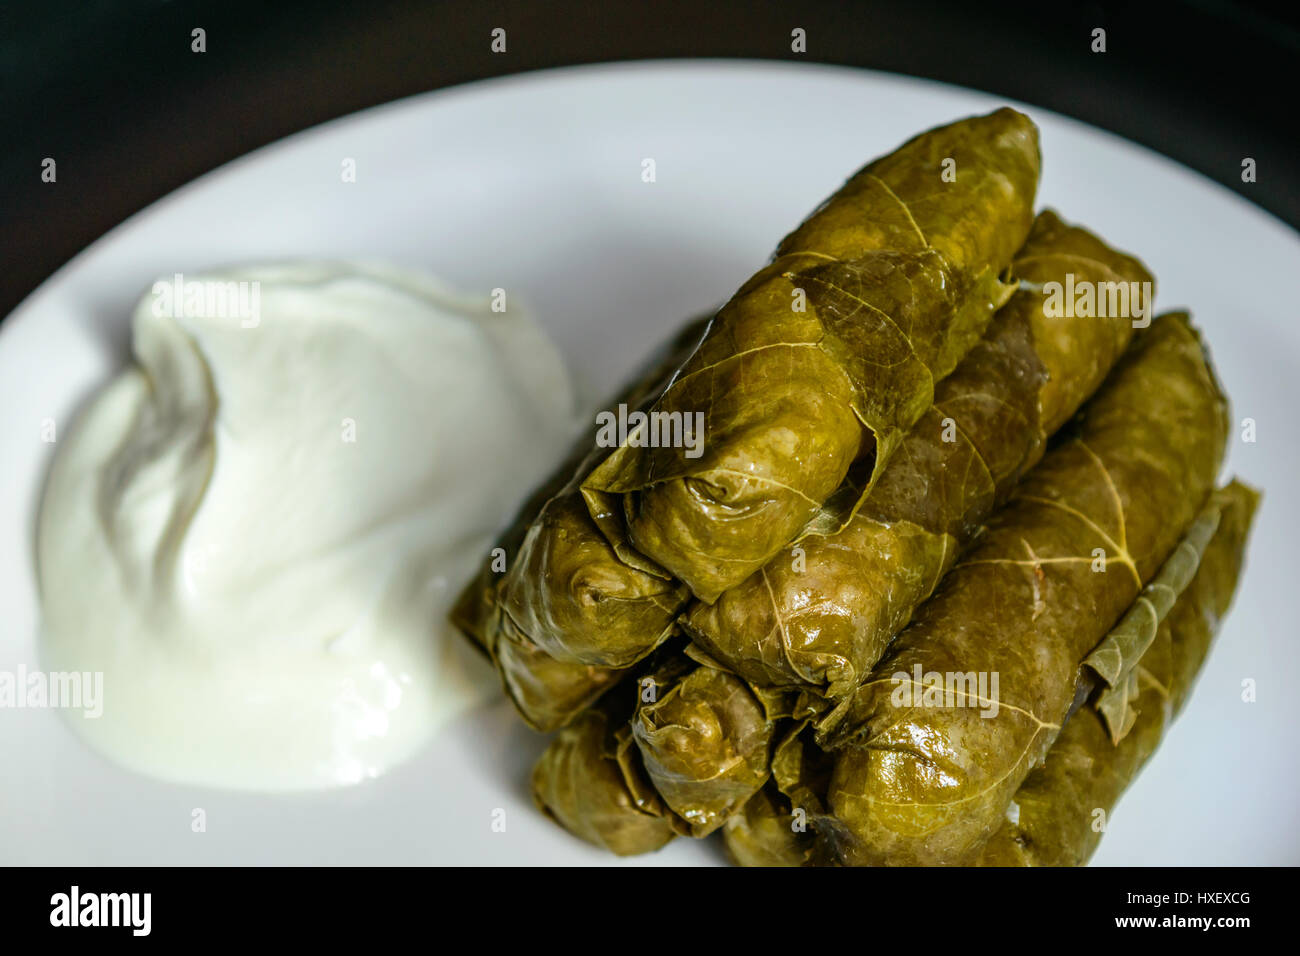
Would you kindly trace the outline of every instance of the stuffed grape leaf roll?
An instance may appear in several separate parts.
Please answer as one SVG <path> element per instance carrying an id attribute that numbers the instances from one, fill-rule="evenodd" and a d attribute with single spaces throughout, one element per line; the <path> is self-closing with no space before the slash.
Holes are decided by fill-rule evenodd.
<path id="1" fill-rule="evenodd" d="M 545 814 L 578 837 L 620 855 L 634 855 L 659 849 L 677 835 L 680 827 L 645 778 L 624 716 L 618 717 L 604 704 L 585 711 L 555 737 L 534 767 L 530 783 L 535 803 Z"/>
<path id="2" fill-rule="evenodd" d="M 1128 312 L 1083 318 L 1051 309 L 1043 290 L 1048 283 L 1121 283 L 1149 291 L 1152 278 L 1138 260 L 1114 250 L 1083 228 L 1070 226 L 1050 211 L 1040 214 L 1011 267 L 1022 287 L 997 315 L 987 335 L 937 388 L 934 406 L 921 417 L 864 500 L 851 482 L 834 496 L 812 524 L 832 532 L 807 534 L 711 605 L 693 601 L 681 624 L 703 651 L 748 680 L 763 686 L 809 687 L 833 699 L 843 698 L 865 677 L 890 640 L 943 577 L 980 524 L 1042 453 L 1047 437 L 1058 429 L 1096 388 L 1131 340 L 1135 321 Z"/>
<path id="3" fill-rule="evenodd" d="M 844 719 L 822 739 L 836 753 L 828 794 L 829 813 L 841 824 L 836 851 L 846 863 L 957 864 L 970 862 L 998 825 L 1013 795 L 1033 767 L 1041 763 L 1069 712 L 1081 663 L 1127 609 L 1170 554 L 1209 496 L 1222 455 L 1227 431 L 1227 408 L 1201 343 L 1184 315 L 1163 315 L 1141 334 L 1076 425 L 1018 485 L 1007 506 L 993 516 L 979 543 L 960 560 L 852 699 Z"/>
<path id="4" fill-rule="evenodd" d="M 815 837 L 806 820 L 796 815 L 788 799 L 770 781 L 746 803 L 740 812 L 727 819 L 722 831 L 725 846 L 732 861 L 741 866 L 803 866 L 809 864 Z"/>
<path id="5" fill-rule="evenodd" d="M 1233 597 L 1243 561 L 1246 539 L 1260 495 L 1238 481 L 1215 494 L 1214 508 L 1219 512 L 1219 522 L 1192 578 L 1155 629 L 1154 635 L 1134 666 L 1140 689 L 1134 704 L 1134 719 L 1125 738 L 1115 744 L 1102 714 L 1087 704 L 1071 716 L 1050 750 L 1044 764 L 1033 771 L 1017 791 L 1001 825 L 982 850 L 977 862 L 983 866 L 1072 866 L 1085 864 L 1101 840 L 1106 817 L 1156 748 L 1172 720 L 1181 709 Z"/>
<path id="6" fill-rule="evenodd" d="M 652 409 L 650 424 L 634 432 L 590 474 L 583 486 L 593 515 L 623 511 L 630 546 L 679 579 L 706 603 L 749 576 L 796 536 L 843 481 L 857 459 L 864 490 L 873 484 L 905 433 L 933 402 L 935 383 L 949 375 L 1014 289 L 998 279 L 1029 231 L 1039 168 L 1037 130 L 1027 116 L 1005 109 L 926 132 L 860 171 L 779 246 L 774 261 L 751 278 L 717 314 L 700 346 Z M 703 415 L 703 445 L 662 442 L 653 422 L 692 421 Z"/>
<path id="7" fill-rule="evenodd" d="M 575 485 L 599 455 L 589 436 L 579 441 L 564 465 L 523 507 L 499 540 L 477 577 L 465 588 L 453 610 L 451 620 L 493 659 L 507 693 L 530 726 L 545 731 L 559 728 L 621 678 L 624 666 L 646 655 L 666 634 L 677 607 L 685 598 L 684 588 L 667 578 L 624 563 L 583 506 Z M 642 405 L 658 394 L 700 340 L 708 320 L 699 319 L 688 324 L 652 356 L 632 382 L 608 404 Z M 581 654 L 563 651 L 566 641 L 576 648 L 605 647 L 606 654 Z"/>
<path id="8" fill-rule="evenodd" d="M 667 645 L 627 673 L 630 679 L 562 728 L 535 764 L 531 780 L 534 801 L 547 815 L 576 836 L 624 856 L 657 849 L 676 835 L 694 833 L 692 825 L 675 814 L 658 792 L 648 776 L 629 721 L 641 700 L 654 699 L 659 688 L 674 685 L 695 665 L 681 653 L 679 645 Z"/>
<path id="9" fill-rule="evenodd" d="M 658 686 L 640 702 L 631 725 L 648 776 L 669 807 L 691 826 L 693 836 L 702 837 L 715 830 L 752 797 L 768 778 L 771 747 L 777 721 L 762 699 L 735 675 L 706 666 L 701 666 Z"/>

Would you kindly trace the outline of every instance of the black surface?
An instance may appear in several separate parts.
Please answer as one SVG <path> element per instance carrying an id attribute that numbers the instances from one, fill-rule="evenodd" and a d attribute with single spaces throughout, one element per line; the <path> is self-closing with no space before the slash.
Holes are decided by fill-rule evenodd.
<path id="1" fill-rule="evenodd" d="M 756 3 L 667 0 L 623 3 L 376 0 L 368 3 L 127 0 L 21 4 L 0 0 L 0 316 L 84 246 L 136 211 L 202 173 L 263 144 L 328 119 L 406 95 L 484 77 L 584 62 L 702 56 L 809 60 L 889 70 L 979 88 L 1059 111 L 1141 142 L 1213 178 L 1300 229 L 1300 170 L 1293 131 L 1300 38 L 1295 7 L 1201 2 L 1105 3 L 833 2 Z M 508 53 L 492 54 L 488 33 L 498 25 L 508 30 Z M 808 54 L 790 53 L 790 30 L 797 26 L 808 31 Z M 1108 51 L 1097 55 L 1089 50 L 1093 27 L 1106 28 Z M 1258 182 L 1241 183 L 1241 161 L 1249 155 L 1258 162 Z M 190 52 L 190 30 L 207 30 L 207 53 Z M 58 182 L 41 183 L 41 160 L 56 158 Z"/>

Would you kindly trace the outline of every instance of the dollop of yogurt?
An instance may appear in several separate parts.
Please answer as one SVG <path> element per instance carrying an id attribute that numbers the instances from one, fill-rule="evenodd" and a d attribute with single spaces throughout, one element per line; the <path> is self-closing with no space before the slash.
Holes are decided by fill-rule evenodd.
<path id="1" fill-rule="evenodd" d="M 71 722 L 91 745 L 128 768 L 177 782 L 259 790 L 322 788 L 372 778 L 415 752 L 440 724 L 494 694 L 492 669 L 449 630 L 446 611 L 518 501 L 560 458 L 573 428 L 573 395 L 560 358 L 537 324 L 513 305 L 496 312 L 492 298 L 459 295 L 429 277 L 380 266 L 307 262 L 163 279 L 142 299 L 133 317 L 133 364 L 95 397 L 57 448 L 38 519 L 37 558 L 43 620 L 43 665 L 51 672 L 103 673 L 102 715 Z"/>

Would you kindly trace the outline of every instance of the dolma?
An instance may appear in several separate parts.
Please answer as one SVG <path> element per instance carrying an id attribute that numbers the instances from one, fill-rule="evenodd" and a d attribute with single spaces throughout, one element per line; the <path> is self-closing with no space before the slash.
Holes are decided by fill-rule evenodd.
<path id="1" fill-rule="evenodd" d="M 1154 578 L 1102 643 L 1089 654 L 1084 663 L 1090 674 L 1100 680 L 1092 705 L 1106 723 L 1113 743 L 1118 744 L 1127 734 L 1136 720 L 1138 711 L 1134 701 L 1140 692 L 1140 664 L 1148 660 L 1148 651 L 1169 611 L 1197 572 L 1205 549 L 1216 532 L 1222 516 L 1221 496 L 1215 494 Z"/>
<path id="2" fill-rule="evenodd" d="M 647 640 L 651 647 L 666 634 L 666 623 L 671 621 L 666 594 L 679 585 L 623 563 L 581 505 L 576 512 L 569 506 L 578 500 L 574 475 L 585 475 L 599 455 L 590 438 L 580 441 L 553 477 L 526 502 L 494 547 L 504 554 L 506 571 L 500 573 L 491 559 L 463 591 L 451 615 L 452 622 L 493 659 L 508 694 L 529 725 L 546 732 L 562 726 L 621 678 L 627 655 L 611 655 L 620 666 L 611 667 L 565 654 L 557 657 L 549 653 L 566 634 L 579 634 L 575 641 L 591 643 L 591 635 L 603 635 L 611 648 L 626 648 L 630 640 L 619 640 L 619 624 L 638 641 Z M 642 405 L 659 392 L 698 344 L 708 320 L 694 320 L 654 354 L 631 383 L 607 405 L 612 409 L 621 404 Z M 566 551 L 584 556 L 576 576 L 535 575 L 539 561 L 546 570 L 577 565 Z M 533 630 L 520 626 L 510 608 Z M 567 514 L 573 521 L 556 520 Z"/>
<path id="3" fill-rule="evenodd" d="M 1221 512 L 1219 523 L 1193 577 L 1159 625 L 1135 667 L 1141 690 L 1135 702 L 1135 717 L 1124 739 L 1113 744 L 1106 720 L 1096 708 L 1086 705 L 1069 718 L 1043 764 L 1029 775 L 1017 791 L 1000 827 L 980 851 L 979 866 L 1072 866 L 1085 864 L 1100 842 L 1106 817 L 1158 745 L 1170 722 L 1180 710 L 1209 649 L 1219 623 L 1231 603 L 1243 561 L 1246 539 L 1260 495 L 1237 481 L 1216 494 Z"/>
<path id="4" fill-rule="evenodd" d="M 574 443 L 568 454 L 556 469 L 520 507 L 494 544 L 493 551 L 499 550 L 505 552 L 508 567 L 513 567 L 515 557 L 526 535 L 546 504 L 570 483 L 575 473 L 585 474 L 602 454 L 585 432 Z M 604 406 L 605 410 L 614 410 L 621 404 L 641 405 L 663 389 L 676 371 L 693 352 L 708 325 L 708 318 L 698 318 L 689 322 L 652 353 L 631 378 Z M 491 560 L 484 562 L 478 575 L 463 589 L 450 615 L 452 621 L 474 645 L 486 651 L 489 620 L 498 603 L 498 582 L 504 572 L 494 570 Z"/>
<path id="5" fill-rule="evenodd" d="M 681 651 L 681 641 L 661 647 L 649 658 L 627 672 L 627 684 L 610 693 L 563 728 L 536 762 L 531 779 L 534 802 L 552 819 L 581 838 L 624 856 L 656 849 L 676 835 L 693 833 L 691 825 L 674 814 L 649 779 L 629 722 L 640 699 L 653 699 L 657 688 L 676 684 L 694 665 Z"/>
<path id="6" fill-rule="evenodd" d="M 620 855 L 633 855 L 659 849 L 677 835 L 676 824 L 641 771 L 636 750 L 627 727 L 625 714 L 621 719 L 603 705 L 589 709 L 558 733 L 534 767 L 530 784 L 535 802 L 541 811 L 580 838 Z"/>
<path id="7" fill-rule="evenodd" d="M 998 279 L 1029 231 L 1039 167 L 1037 130 L 1027 116 L 1004 109 L 927 132 L 862 169 L 779 246 L 773 262 L 751 278 L 718 313 L 699 348 L 653 407 L 650 418 L 592 472 L 583 486 L 592 515 L 623 512 L 630 546 L 685 583 L 697 598 L 709 603 L 757 570 L 797 535 L 856 466 L 865 490 L 872 485 L 907 430 L 932 403 L 935 387 L 983 334 L 994 312 L 1014 290 Z M 702 445 L 679 440 L 698 414 L 703 416 Z"/>
<path id="8" fill-rule="evenodd" d="M 571 481 L 543 506 L 528 528 L 513 564 L 499 585 L 498 598 L 503 618 L 511 621 L 516 631 L 554 659 L 574 665 L 568 671 L 576 674 L 580 667 L 595 668 L 604 680 L 646 656 L 667 637 L 676 614 L 688 596 L 685 587 L 626 545 L 621 514 L 589 512 L 579 485 L 601 454 L 597 450 L 576 472 Z M 641 386 L 630 388 L 620 404 L 647 408 L 699 342 L 705 323 L 697 321 L 681 333 L 651 370 L 641 376 Z"/>
<path id="9" fill-rule="evenodd" d="M 559 660 L 608 668 L 626 668 L 645 656 L 665 638 L 688 596 L 684 586 L 643 563 L 636 567 L 622 559 L 594 521 L 575 484 L 549 501 L 528 531 L 513 568 L 503 580 L 500 597 L 503 613 L 542 650 Z"/>
<path id="10" fill-rule="evenodd" d="M 773 754 L 771 779 L 738 813 L 729 818 L 723 829 L 724 839 L 734 861 L 746 866 L 838 866 L 844 864 L 836 850 L 843 827 L 827 810 L 827 798 L 835 758 L 815 743 L 813 725 L 809 720 L 797 718 L 785 722 Z"/>
<path id="11" fill-rule="evenodd" d="M 769 783 L 747 801 L 741 811 L 728 818 L 722 830 L 725 847 L 732 861 L 741 866 L 787 867 L 807 865 L 814 846 L 814 833 L 805 820 L 795 814 L 788 800 L 773 783 Z"/>
<path id="12" fill-rule="evenodd" d="M 1027 285 L 998 315 L 989 333 L 940 386 L 935 405 L 917 425 L 848 526 L 837 535 L 805 537 L 803 566 L 778 559 L 710 606 L 696 601 L 681 622 L 696 641 L 692 651 L 758 687 L 808 687 L 830 698 L 846 696 L 875 662 L 887 642 L 928 594 L 995 503 L 1039 456 L 1048 433 L 1056 430 L 1097 385 L 1132 338 L 1133 318 L 1124 310 L 1098 317 L 1065 315 L 1045 308 L 1042 285 L 1073 275 L 1076 283 L 1142 283 L 1152 279 L 1135 259 L 1113 251 L 1085 230 L 1064 224 L 1053 212 L 1040 215 L 1016 261 Z M 677 758 L 674 792 L 690 787 L 673 807 L 681 816 L 704 809 L 713 817 L 736 807 L 735 773 L 743 769 L 751 786 L 762 780 L 758 764 L 737 762 L 734 753 L 712 742 L 694 746 L 691 759 Z M 741 682 L 699 678 L 691 696 L 694 716 L 723 714 Z M 710 639 L 720 621 L 725 628 L 726 643 Z M 654 767 L 654 754 L 646 752 L 647 766 Z M 827 726 L 836 714 L 821 718 Z"/>
<path id="13" fill-rule="evenodd" d="M 767 779 L 775 721 L 762 700 L 737 676 L 708 666 L 698 666 L 684 676 L 660 683 L 661 692 L 646 696 L 639 705 L 630 725 L 649 779 L 670 808 L 691 826 L 693 836 L 702 837 L 714 831 L 753 796 Z"/>
<path id="14" fill-rule="evenodd" d="M 1048 282 L 1123 283 L 1126 290 L 1153 280 L 1138 260 L 1116 251 L 1083 228 L 1069 226 L 1051 211 L 1040 214 L 1011 267 L 1022 287 L 995 318 L 988 334 L 937 388 L 934 406 L 922 416 L 851 518 L 842 513 L 856 505 L 857 493 L 837 494 L 812 523 L 839 532 L 801 538 L 796 552 L 783 551 L 747 580 L 724 593 L 713 605 L 693 601 L 681 622 L 703 651 L 746 679 L 764 686 L 808 686 L 833 699 L 843 698 L 865 677 L 890 640 L 937 584 L 986 517 L 1041 454 L 1047 437 L 1057 430 L 1099 384 L 1132 338 L 1134 319 L 1123 309 L 1104 316 L 1078 317 L 1049 308 L 1043 288 Z"/>
<path id="15" fill-rule="evenodd" d="M 492 626 L 494 660 L 506 692 L 525 721 L 535 729 L 545 732 L 562 727 L 577 714 L 592 704 L 624 676 L 623 670 L 557 660 L 520 632 L 508 618 L 501 618 Z"/>
<path id="16" fill-rule="evenodd" d="M 994 515 L 979 544 L 960 560 L 852 699 L 846 716 L 821 742 L 837 752 L 828 793 L 829 812 L 842 827 L 833 835 L 839 857 L 853 864 L 959 864 L 969 862 L 995 830 L 1016 789 L 1046 755 L 1073 702 L 1080 663 L 1124 613 L 1174 548 L 1208 496 L 1221 459 L 1227 432 L 1226 406 L 1198 337 L 1184 315 L 1166 315 L 1156 320 L 1138 339 L 1073 429 L 1019 484 L 1006 507 Z"/>

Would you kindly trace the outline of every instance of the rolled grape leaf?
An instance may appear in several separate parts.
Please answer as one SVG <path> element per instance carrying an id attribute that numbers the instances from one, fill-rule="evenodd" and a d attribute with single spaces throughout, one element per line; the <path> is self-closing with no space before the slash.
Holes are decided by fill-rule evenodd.
<path id="1" fill-rule="evenodd" d="M 623 564 L 602 532 L 582 507 L 575 485 L 603 453 L 586 435 L 554 476 L 528 500 L 498 541 L 478 576 L 464 589 L 450 617 L 460 630 L 493 658 L 508 694 L 528 724 L 544 732 L 560 727 L 620 678 L 622 667 L 645 654 L 666 635 L 672 616 L 670 595 L 676 590 L 684 601 L 685 590 L 662 576 Z M 698 344 L 708 320 L 698 319 L 688 324 L 649 359 L 634 381 L 608 404 L 639 406 L 658 393 Z M 610 654 L 562 652 L 567 639 L 577 648 L 608 647 Z M 600 664 L 603 658 L 616 662 L 617 668 Z M 561 649 L 559 657 L 547 652 Z M 635 654 L 626 649 L 636 643 Z"/>
<path id="2" fill-rule="evenodd" d="M 808 720 L 797 720 L 785 726 L 782 735 L 774 749 L 772 765 L 772 777 L 780 792 L 790 801 L 792 808 L 800 810 L 808 817 L 819 823 L 828 813 L 828 793 L 835 760 L 815 743 L 812 727 Z"/>
<path id="3" fill-rule="evenodd" d="M 646 656 L 667 637 L 677 613 L 688 597 L 685 587 L 644 557 L 639 557 L 627 543 L 621 514 L 588 512 L 579 484 L 604 451 L 597 448 L 576 472 L 570 482 L 545 503 L 528 528 L 514 562 L 498 586 L 498 602 L 503 616 L 523 635 L 556 660 L 604 671 L 629 667 Z M 648 407 L 700 340 L 705 322 L 696 320 L 687 327 L 614 406 Z"/>
<path id="4" fill-rule="evenodd" d="M 1108 632 L 1171 553 L 1210 493 L 1227 435 L 1227 408 L 1197 335 L 1182 314 L 1158 318 L 1136 342 L 1072 429 L 1018 485 L 1007 506 L 994 515 L 979 543 L 960 560 L 852 699 L 845 718 L 821 742 L 837 751 L 828 797 L 830 812 L 843 826 L 835 850 L 845 862 L 860 864 L 955 864 L 968 862 L 997 827 L 1014 793 L 1032 768 L 1042 762 L 1070 709 L 1081 662 Z"/>
<path id="5" fill-rule="evenodd" d="M 984 519 L 1042 453 L 1047 436 L 1057 430 L 1099 384 L 1131 340 L 1134 321 L 1131 308 L 1081 315 L 1053 308 L 1044 288 L 1053 283 L 1123 285 L 1126 305 L 1135 286 L 1149 303 L 1151 276 L 1135 258 L 1113 250 L 1087 230 L 1064 223 L 1052 212 L 1041 213 L 1011 267 L 1023 285 L 996 317 L 988 333 L 938 387 L 934 406 L 921 417 L 869 493 L 859 502 L 861 488 L 850 479 L 811 523 L 813 531 L 711 605 L 696 601 L 683 616 L 682 625 L 704 652 L 756 685 L 812 688 L 833 700 L 849 695 L 879 658 L 886 645 L 938 583 Z"/>
<path id="6" fill-rule="evenodd" d="M 504 572 L 500 567 L 510 567 L 529 528 L 547 502 L 565 486 L 572 471 L 580 466 L 591 450 L 585 438 L 577 443 L 552 476 L 524 501 L 497 539 L 478 572 L 463 589 L 449 615 L 450 620 L 473 646 L 492 658 L 498 612 L 498 584 Z"/>
<path id="7" fill-rule="evenodd" d="M 648 776 L 668 806 L 691 826 L 692 834 L 699 837 L 715 831 L 761 787 L 769 775 L 770 752 L 775 724 L 763 700 L 753 694 L 747 685 L 734 675 L 701 665 L 682 678 L 660 682 L 661 693 L 653 693 L 641 702 L 632 721 L 632 730 Z"/>
<path id="8" fill-rule="evenodd" d="M 1156 576 L 1145 588 L 1134 604 L 1101 644 L 1083 661 L 1105 685 L 1094 704 L 1109 729 L 1113 743 L 1118 743 L 1128 731 L 1136 718 L 1136 698 L 1140 689 L 1135 670 L 1154 639 L 1163 620 L 1196 573 L 1204 551 L 1219 525 L 1223 502 L 1217 494 L 1211 500 Z"/>
<path id="9" fill-rule="evenodd" d="M 555 471 L 519 508 L 498 538 L 476 577 L 464 588 L 450 615 L 452 621 L 473 644 L 486 651 L 491 620 L 498 606 L 498 582 L 506 572 L 499 569 L 503 559 L 507 569 L 511 567 L 528 531 L 537 520 L 545 505 L 578 476 L 586 475 L 605 452 L 594 444 L 592 434 L 583 432 L 575 441 L 568 455 Z M 698 318 L 689 322 L 652 353 L 630 380 L 605 406 L 605 411 L 615 410 L 621 405 L 639 406 L 658 394 L 698 345 L 710 320 L 706 318 Z"/>
<path id="10" fill-rule="evenodd" d="M 775 260 L 749 280 L 717 315 L 699 348 L 652 409 L 648 420 L 593 471 L 583 485 L 592 515 L 623 510 L 631 546 L 682 581 L 706 603 L 750 576 L 793 538 L 842 483 L 855 459 L 869 489 L 913 422 L 933 403 L 934 389 L 983 334 L 994 312 L 1014 291 L 998 278 L 1029 231 L 1039 166 L 1037 130 L 1028 118 L 1008 108 L 929 131 L 862 169 L 780 245 Z"/>
<path id="11" fill-rule="evenodd" d="M 507 617 L 499 621 L 492 627 L 494 659 L 505 690 L 525 722 L 536 730 L 547 732 L 563 726 L 577 714 L 592 704 L 625 675 L 624 670 L 598 667 L 553 658 L 521 632 Z"/>
<path id="12" fill-rule="evenodd" d="M 1156 748 L 1173 717 L 1177 715 L 1206 656 L 1219 623 L 1231 603 L 1243 561 L 1246 539 L 1260 495 L 1238 481 L 1214 495 L 1222 516 L 1191 581 L 1180 594 L 1132 670 L 1140 685 L 1131 732 L 1115 746 L 1102 716 L 1086 706 L 1071 716 L 1047 755 L 1045 763 L 1031 773 L 1017 791 L 1001 825 L 981 851 L 977 863 L 982 866 L 1072 866 L 1085 864 L 1100 842 L 1106 817 Z"/>
<path id="13" fill-rule="evenodd" d="M 1093 706 L 1102 717 L 1110 730 L 1114 741 L 1122 739 L 1130 730 L 1136 717 L 1135 703 L 1141 691 L 1141 687 L 1137 671 L 1133 669 L 1123 672 L 1116 686 L 1111 687 L 1095 701 Z"/>
<path id="14" fill-rule="evenodd" d="M 814 848 L 814 834 L 804 818 L 794 812 L 788 799 L 770 782 L 745 803 L 741 811 L 728 818 L 722 830 L 725 847 L 731 859 L 740 866 L 787 867 L 808 865 Z"/>
<path id="15" fill-rule="evenodd" d="M 695 665 L 681 653 L 681 641 L 660 648 L 651 658 L 624 673 L 628 680 L 620 690 L 605 694 L 597 704 L 582 712 L 562 729 L 535 765 L 532 777 L 534 801 L 549 817 L 581 838 L 625 856 L 657 849 L 675 835 L 691 833 L 691 827 L 672 812 L 647 777 L 629 723 L 640 696 L 653 697 L 656 688 L 678 682 Z"/>
<path id="16" fill-rule="evenodd" d="M 543 812 L 578 837 L 622 856 L 655 851 L 671 840 L 683 827 L 675 821 L 643 774 L 624 716 L 616 716 L 608 707 L 598 706 L 583 712 L 579 718 L 559 732 L 534 767 L 531 783 L 534 801 Z"/>
<path id="17" fill-rule="evenodd" d="M 622 560 L 592 518 L 578 490 L 574 486 L 548 501 L 529 529 L 515 563 L 501 585 L 500 600 L 504 612 L 522 632 L 531 636 L 537 646 L 557 659 L 609 668 L 626 668 L 645 656 L 668 635 L 677 613 L 688 597 L 685 587 L 672 579 L 631 565 Z"/>

